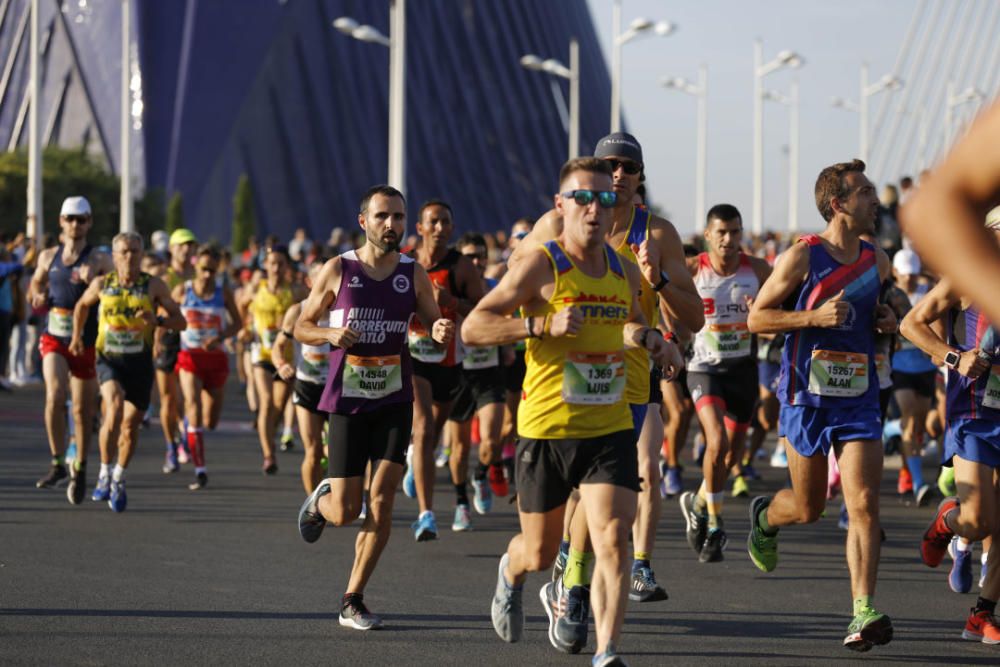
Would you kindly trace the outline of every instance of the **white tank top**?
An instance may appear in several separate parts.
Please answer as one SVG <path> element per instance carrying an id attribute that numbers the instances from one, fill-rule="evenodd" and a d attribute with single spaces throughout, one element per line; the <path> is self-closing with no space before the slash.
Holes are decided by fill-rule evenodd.
<path id="1" fill-rule="evenodd" d="M 317 346 L 305 344 L 301 344 L 296 369 L 296 378 L 302 381 L 322 385 L 326 383 L 329 370 L 329 358 L 331 349 L 329 344 Z M 329 327 L 329 321 L 327 317 L 316 322 L 319 327 Z"/>
<path id="2" fill-rule="evenodd" d="M 727 276 L 718 274 L 713 267 L 707 253 L 701 253 L 698 257 L 698 269 L 694 277 L 694 283 L 704 306 L 705 326 L 694 335 L 693 356 L 688 364 L 688 370 L 696 372 L 723 372 L 732 366 L 752 361 L 752 337 L 747 326 L 749 308 L 746 297 L 755 298 L 759 289 L 759 281 L 747 255 L 741 252 L 739 266 L 734 274 Z"/>

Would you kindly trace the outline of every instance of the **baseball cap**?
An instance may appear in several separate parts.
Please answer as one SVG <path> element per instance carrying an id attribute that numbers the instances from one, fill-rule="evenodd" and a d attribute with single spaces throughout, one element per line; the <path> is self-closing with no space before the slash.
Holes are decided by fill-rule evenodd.
<path id="1" fill-rule="evenodd" d="M 893 256 L 893 267 L 895 271 L 901 275 L 916 275 L 921 273 L 921 261 L 917 253 L 909 249 L 901 249 Z"/>
<path id="2" fill-rule="evenodd" d="M 163 230 L 155 230 L 151 236 L 151 242 L 154 252 L 165 252 L 169 246 L 169 235 Z"/>
<path id="3" fill-rule="evenodd" d="M 171 233 L 169 243 L 171 246 L 175 245 L 179 245 L 187 243 L 197 243 L 197 238 L 189 229 L 183 228 L 179 228 Z"/>
<path id="4" fill-rule="evenodd" d="M 603 158 L 614 156 L 626 157 L 640 164 L 644 164 L 642 153 L 642 148 L 637 140 L 633 135 L 623 132 L 615 132 L 604 137 L 598 141 L 594 153 L 594 157 Z"/>
<path id="5" fill-rule="evenodd" d="M 91 207 L 88 200 L 82 196 L 72 196 L 66 198 L 62 204 L 60 212 L 60 216 L 91 216 Z"/>
<path id="6" fill-rule="evenodd" d="M 1000 206 L 997 206 L 988 212 L 985 221 L 985 226 L 989 229 L 993 229 L 1000 230 Z"/>

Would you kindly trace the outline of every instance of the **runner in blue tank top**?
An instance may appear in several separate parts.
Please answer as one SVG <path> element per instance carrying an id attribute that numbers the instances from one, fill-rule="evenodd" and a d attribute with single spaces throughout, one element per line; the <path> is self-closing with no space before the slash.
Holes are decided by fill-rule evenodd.
<path id="1" fill-rule="evenodd" d="M 872 607 L 880 550 L 878 490 L 882 472 L 881 425 L 874 354 L 874 334 L 896 331 L 896 319 L 890 307 L 879 303 L 880 286 L 890 277 L 891 265 L 885 253 L 858 238 L 873 231 L 878 204 L 875 188 L 864 174 L 865 163 L 856 160 L 827 167 L 820 173 L 815 188 L 817 206 L 828 226 L 819 236 L 806 236 L 787 251 L 762 289 L 749 315 L 749 329 L 755 333 L 788 333 L 783 351 L 778 393 L 781 403 L 780 432 L 786 440 L 792 486 L 769 498 L 761 496 L 752 500 L 748 552 L 759 569 L 770 573 L 777 565 L 777 531 L 782 526 L 816 522 L 825 507 L 828 456 L 832 448 L 839 459 L 845 501 L 851 518 L 846 542 L 854 609 L 844 646 L 861 652 L 892 640 L 892 621 Z"/>
<path id="2" fill-rule="evenodd" d="M 449 343 L 455 335 L 454 321 L 442 318 L 428 273 L 416 262 L 400 254 L 399 246 L 405 232 L 405 201 L 400 191 L 388 186 L 374 186 L 361 199 L 358 221 L 366 236 L 365 246 L 327 261 L 314 283 L 293 332 L 299 343 L 316 346 L 331 345 L 328 376 L 318 408 L 329 413 L 329 474 L 306 499 L 299 513 L 299 532 L 308 543 L 317 541 L 327 521 L 338 526 L 355 521 L 362 508 L 365 472 L 370 463 L 369 505 L 356 546 L 356 554 L 347 589 L 341 603 L 339 624 L 363 631 L 382 627 L 382 620 L 367 609 L 362 595 L 389 537 L 395 491 L 402 479 L 404 458 L 411 431 L 413 416 L 412 364 L 407 347 L 407 326 L 414 313 L 439 346 Z M 319 326 L 318 322 L 329 317 L 329 326 Z"/>
<path id="3" fill-rule="evenodd" d="M 946 411 L 947 419 L 944 462 L 954 467 L 958 496 L 945 498 L 940 504 L 934 520 L 924 534 L 920 554 L 925 564 L 937 568 L 955 535 L 963 540 L 962 550 L 956 543 L 955 560 L 967 563 L 964 576 L 954 570 L 949 579 L 956 577 L 967 579 L 960 588 L 971 589 L 971 566 L 968 543 L 991 538 L 986 573 L 976 605 L 970 611 L 962 637 L 990 644 L 1000 644 L 1000 626 L 994 614 L 1000 593 L 1000 530 L 997 526 L 1000 515 L 1000 487 L 995 474 L 1000 467 L 1000 339 L 995 328 L 980 311 L 955 291 L 954 284 L 945 278 L 927 294 L 903 320 L 902 331 L 916 346 L 948 367 Z M 942 318 L 946 323 L 944 340 L 930 325 Z M 1000 241 L 1000 217 L 992 227 L 988 217 L 987 225 Z"/>

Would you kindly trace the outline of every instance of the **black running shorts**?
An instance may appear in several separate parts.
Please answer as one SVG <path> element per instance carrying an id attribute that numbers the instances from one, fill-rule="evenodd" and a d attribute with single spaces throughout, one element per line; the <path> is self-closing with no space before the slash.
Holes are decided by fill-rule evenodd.
<path id="1" fill-rule="evenodd" d="M 911 389 L 919 396 L 926 398 L 933 398 L 935 393 L 936 384 L 936 380 L 938 373 L 937 369 L 920 373 L 909 373 L 897 371 L 892 371 L 892 387 L 894 390 L 907 389 Z"/>
<path id="2" fill-rule="evenodd" d="M 161 351 L 156 357 L 154 362 L 156 370 L 174 374 L 180 348 L 179 334 L 175 342 L 165 334 L 161 339 Z"/>
<path id="3" fill-rule="evenodd" d="M 294 382 L 293 404 L 302 407 L 312 413 L 325 417 L 328 414 L 318 408 L 318 404 L 326 385 L 317 383 L 309 382 L 296 378 Z"/>
<path id="4" fill-rule="evenodd" d="M 738 424 L 750 424 L 758 398 L 758 370 L 756 360 L 732 368 L 724 374 L 717 374 L 694 371 L 688 371 L 687 384 L 696 407 L 700 408 L 703 402 L 711 402 L 721 400 L 724 405 L 724 413 L 731 415 Z"/>
<path id="5" fill-rule="evenodd" d="M 638 471 L 638 456 L 634 430 L 628 429 L 597 437 L 585 439 L 541 440 L 522 438 L 517 445 L 516 464 L 517 497 L 520 511 L 534 513 L 546 512 L 565 504 L 571 492 L 581 484 L 605 483 L 623 487 L 637 492 L 641 489 Z"/>
<path id="6" fill-rule="evenodd" d="M 650 377 L 649 396 L 648 403 L 659 405 L 663 403 L 663 395 L 660 382 L 663 378 L 662 370 L 655 365 L 650 372 Z"/>
<path id="7" fill-rule="evenodd" d="M 373 411 L 351 415 L 331 414 L 329 424 L 329 461 L 328 476 L 335 478 L 363 477 L 368 463 L 383 460 L 403 465 L 412 430 L 413 403 L 408 401 L 384 406 Z"/>
<path id="8" fill-rule="evenodd" d="M 149 405 L 152 387 L 155 377 L 151 354 L 131 354 L 118 357 L 106 357 L 98 352 L 96 363 L 96 367 L 99 384 L 111 381 L 117 382 L 121 386 L 124 393 L 124 400 L 133 404 L 138 411 L 145 412 Z"/>
<path id="9" fill-rule="evenodd" d="M 454 401 L 457 396 L 461 386 L 461 379 L 462 367 L 460 363 L 454 366 L 444 366 L 438 363 L 431 363 L 423 362 L 417 359 L 412 359 L 414 377 L 419 377 L 428 381 L 432 389 L 432 400 L 436 403 L 448 403 Z"/>
<path id="10" fill-rule="evenodd" d="M 479 409 L 492 403 L 505 403 L 506 396 L 503 369 L 499 366 L 488 368 L 462 371 L 462 385 L 456 398 L 449 419 L 458 422 L 465 422 L 472 418 Z"/>
<path id="11" fill-rule="evenodd" d="M 521 394 L 523 383 L 526 373 L 525 350 L 515 350 L 515 358 L 512 364 L 504 369 L 504 378 L 507 392 Z"/>

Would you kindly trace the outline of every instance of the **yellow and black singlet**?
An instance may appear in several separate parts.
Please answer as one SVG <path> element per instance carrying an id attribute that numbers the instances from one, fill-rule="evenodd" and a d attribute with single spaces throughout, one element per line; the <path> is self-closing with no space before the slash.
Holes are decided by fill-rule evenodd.
<path id="1" fill-rule="evenodd" d="M 106 357 L 140 354 L 151 354 L 154 328 L 149 320 L 154 311 L 152 301 L 149 294 L 150 275 L 144 272 L 130 285 L 123 285 L 116 271 L 105 275 L 99 298 L 98 331 L 96 342 L 96 351 Z"/>
<path id="2" fill-rule="evenodd" d="M 280 286 L 274 293 L 269 289 L 267 281 L 263 279 L 259 285 L 249 308 L 252 315 L 253 327 L 253 340 L 251 344 L 251 363 L 272 363 L 271 354 L 271 349 L 279 332 L 285 313 L 294 302 L 293 292 L 289 286 Z M 291 361 L 292 345 L 284 347 L 287 362 Z"/>
<path id="3" fill-rule="evenodd" d="M 626 375 L 627 381 L 625 393 L 626 401 L 631 404 L 645 404 L 649 402 L 650 375 L 651 363 L 647 350 L 639 348 L 628 348 L 626 352 Z M 635 206 L 633 210 L 628 229 L 617 251 L 622 257 L 638 266 L 638 260 L 631 248 L 631 244 L 640 245 L 648 238 L 649 220 L 650 215 L 647 208 Z M 638 297 L 639 307 L 650 327 L 656 327 L 659 321 L 659 311 L 658 294 L 652 290 L 652 286 L 643 275 Z"/>
<path id="4" fill-rule="evenodd" d="M 583 312 L 584 323 L 577 336 L 531 338 L 527 341 L 526 370 L 521 404 L 518 413 L 518 432 L 523 437 L 535 439 L 587 439 L 633 428 L 630 410 L 624 399 L 626 376 L 623 326 L 629 318 L 632 293 L 619 256 L 605 243 L 606 271 L 601 277 L 590 277 L 576 267 L 556 240 L 552 240 L 540 247 L 552 264 L 555 280 L 553 293 L 545 306 L 529 314 L 534 317 L 551 316 L 569 306 L 576 306 Z"/>

